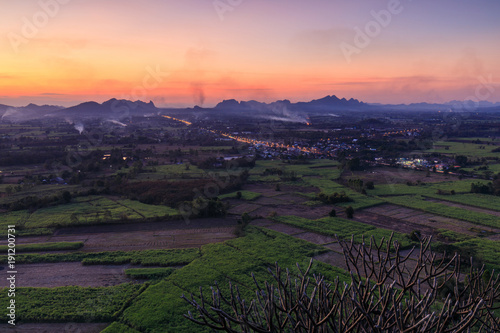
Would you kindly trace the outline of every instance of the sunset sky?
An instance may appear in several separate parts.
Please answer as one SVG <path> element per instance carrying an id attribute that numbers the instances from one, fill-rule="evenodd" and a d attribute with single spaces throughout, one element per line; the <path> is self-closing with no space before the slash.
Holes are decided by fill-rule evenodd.
<path id="1" fill-rule="evenodd" d="M 21 106 L 29 103 L 71 105 L 90 100 L 102 102 L 113 97 L 153 101 L 159 106 L 212 106 L 224 99 L 272 101 L 279 99 L 302 101 L 333 95 L 376 103 L 442 102 L 475 98 L 496 102 L 500 99 L 500 54 L 500 1 L 494 0 L 253 0 L 35 0 L 12 1 L 0 0 L 0 104 Z"/>

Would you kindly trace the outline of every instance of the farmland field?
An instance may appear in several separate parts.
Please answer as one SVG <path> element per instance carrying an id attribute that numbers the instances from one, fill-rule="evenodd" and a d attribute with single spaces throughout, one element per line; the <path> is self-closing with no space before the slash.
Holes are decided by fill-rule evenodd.
<path id="1" fill-rule="evenodd" d="M 482 227 L 470 222 L 456 218 L 452 218 L 434 214 L 421 210 L 398 205 L 388 204 L 372 207 L 362 211 L 362 213 L 366 212 L 380 216 L 385 218 L 386 223 L 389 224 L 389 218 L 394 219 L 396 223 L 405 224 L 410 225 L 412 230 L 425 230 L 427 235 L 432 235 L 434 232 L 428 232 L 427 230 L 432 229 L 436 230 L 441 229 L 451 230 L 465 235 L 476 236 L 481 236 L 487 233 L 490 235 L 495 234 L 500 231 L 500 230 L 487 227 Z M 395 229 L 394 225 L 392 228 Z"/>
<path id="2" fill-rule="evenodd" d="M 495 196 L 478 194 L 477 193 L 473 194 L 469 193 L 467 194 L 463 194 L 443 196 L 437 195 L 427 195 L 435 199 L 447 201 L 461 204 L 474 207 L 478 207 L 493 211 L 500 211 L 500 198 Z M 491 214 L 495 214 L 494 212 Z"/>
<path id="3" fill-rule="evenodd" d="M 480 144 L 460 142 L 444 141 L 435 142 L 433 148 L 428 150 L 427 152 L 447 154 L 451 154 L 462 155 L 473 157 L 498 157 L 499 153 L 492 152 L 493 149 L 497 148 L 497 146 L 491 145 L 487 145 L 487 143 Z"/>
<path id="4" fill-rule="evenodd" d="M 120 313 L 121 308 L 140 294 L 144 286 L 129 283 L 111 287 L 98 287 L 90 288 L 70 286 L 68 287 L 46 288 L 18 288 L 16 297 L 18 313 L 20 318 L 23 322 L 43 322 L 80 321 L 103 322 L 110 321 L 116 318 Z M 3 289 L 0 298 L 0 303 L 5 305 L 7 300 L 6 293 Z"/>
<path id="5" fill-rule="evenodd" d="M 228 292 L 228 284 L 237 285 L 243 299 L 249 300 L 255 297 L 253 274 L 260 285 L 269 278 L 268 270 L 277 263 L 295 275 L 313 259 L 312 270 L 325 276 L 328 281 L 350 281 L 339 238 L 359 242 L 393 238 L 407 251 L 417 244 L 420 237 L 433 237 L 432 248 L 440 252 L 457 253 L 463 258 L 473 257 L 477 266 L 484 264 L 489 273 L 500 268 L 497 259 L 500 254 L 500 197 L 489 194 L 470 193 L 473 185 L 495 183 L 494 175 L 484 169 L 497 172 L 500 154 L 491 152 L 497 145 L 450 141 L 435 142 L 431 150 L 429 141 L 420 140 L 415 129 L 399 138 L 386 137 L 378 128 L 384 121 L 376 123 L 357 142 L 351 132 L 356 130 L 348 120 L 339 129 L 331 122 L 328 129 L 316 128 L 327 118 L 312 119 L 310 125 L 277 123 L 273 131 L 282 146 L 306 146 L 299 149 L 275 148 L 271 145 L 250 145 L 247 140 L 221 142 L 217 131 L 233 130 L 221 122 L 205 126 L 203 118 L 191 119 L 180 112 L 179 118 L 199 125 L 178 124 L 153 117 L 147 126 L 141 127 L 142 117 L 137 117 L 105 134 L 101 144 L 89 145 L 70 123 L 57 124 L 66 130 L 46 132 L 40 127 L 0 126 L 10 133 L 18 131 L 14 140 L 2 148 L 14 157 L 5 161 L 0 178 L 0 235 L 6 233 L 7 225 L 16 225 L 16 263 L 20 330 L 65 331 L 61 325 L 79 321 L 82 332 L 133 333 L 160 332 L 211 332 L 186 320 L 183 315 L 193 309 L 181 299 L 182 295 L 210 294 L 210 287 L 218 283 L 223 293 Z M 452 167 L 456 155 L 466 155 L 472 162 L 461 169 L 477 172 L 460 176 L 455 168 L 451 173 L 412 170 L 397 167 L 398 154 L 411 159 L 405 152 L 415 148 L 419 158 L 442 159 Z M 41 147 L 49 148 L 54 155 L 68 152 L 85 154 L 77 166 L 61 159 L 59 175 L 52 174 L 52 160 L 16 164 L 16 157 L 30 158 Z M 234 130 L 254 138 L 260 134 L 254 129 Z M 0 306 L 7 306 L 6 289 L 1 289 Z M 8 250 L 7 236 L 0 239 L 0 250 Z M 5 272 L 7 257 L 0 259 L 0 268 Z M 8 288 L 8 281 L 3 279 L 0 288 Z M 254 126 L 245 120 L 241 127 Z M 68 140 L 68 144 L 57 144 L 59 140 Z M 30 142 L 42 140 L 31 148 Z"/>
<path id="6" fill-rule="evenodd" d="M 161 218 L 180 215 L 178 210 L 165 206 L 157 206 L 144 204 L 137 201 L 118 199 L 120 200 L 99 196 L 94 197 L 84 197 L 75 199 L 72 203 L 39 209 L 32 213 L 25 211 L 18 211 L 0 214 L 2 221 L 1 225 L 16 225 L 25 229 L 47 228 L 74 225 L 86 225 L 125 220 L 138 220 L 152 218 Z"/>
<path id="7" fill-rule="evenodd" d="M 498 217 L 490 214 L 475 212 L 462 208 L 452 207 L 442 204 L 428 201 L 424 198 L 420 196 L 400 196 L 396 197 L 388 197 L 384 199 L 391 203 L 421 210 L 443 216 L 464 220 L 472 223 L 497 229 L 500 229 L 500 221 Z"/>
<path id="8" fill-rule="evenodd" d="M 356 242 L 361 242 L 362 238 L 369 240 L 373 235 L 378 243 L 384 236 L 387 240 L 391 235 L 391 231 L 386 229 L 376 228 L 370 225 L 340 218 L 334 218 L 330 217 L 316 220 L 310 220 L 293 216 L 281 216 L 275 221 L 299 227 L 322 234 L 332 236 L 337 236 L 343 239 L 350 239 L 352 235 L 356 235 L 354 238 Z M 399 241 L 403 247 L 407 247 L 412 244 L 406 235 L 395 233 L 394 235 L 394 239 Z"/>
<path id="9" fill-rule="evenodd" d="M 476 183 L 486 184 L 488 181 L 480 180 L 469 180 L 460 180 L 448 181 L 433 183 L 415 184 L 411 185 L 394 183 L 384 184 L 375 184 L 375 188 L 372 190 L 367 190 L 368 194 L 375 196 L 407 195 L 436 195 L 438 190 L 447 191 L 454 191 L 457 193 L 469 193 L 471 189 L 471 184 L 478 184 Z M 451 197 L 450 195 L 445 198 Z"/>

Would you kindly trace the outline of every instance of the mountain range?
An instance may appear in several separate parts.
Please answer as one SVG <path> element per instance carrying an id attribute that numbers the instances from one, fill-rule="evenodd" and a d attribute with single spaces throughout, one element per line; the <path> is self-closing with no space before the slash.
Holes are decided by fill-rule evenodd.
<path id="1" fill-rule="evenodd" d="M 268 109 L 285 108 L 295 111 L 301 111 L 305 112 L 312 111 L 336 111 L 341 110 L 345 111 L 354 110 L 360 110 L 369 108 L 369 104 L 364 103 L 354 99 L 347 100 L 344 98 L 340 99 L 334 95 L 307 102 L 302 102 L 292 103 L 288 100 L 282 100 L 270 103 L 264 103 L 256 101 L 243 101 L 239 102 L 233 99 L 229 100 L 225 100 L 215 106 L 214 110 L 247 110 L 256 111 Z"/>
<path id="2" fill-rule="evenodd" d="M 224 100 L 212 108 L 201 108 L 197 106 L 193 108 L 187 108 L 186 111 L 203 111 L 219 112 L 227 114 L 232 112 L 245 113 L 262 117 L 280 120 L 288 120 L 292 119 L 303 121 L 306 114 L 319 114 L 332 112 L 375 111 L 468 111 L 486 110 L 500 111 L 500 103 L 464 101 L 452 101 L 441 104 L 422 103 L 404 104 L 384 104 L 366 103 L 352 98 L 348 100 L 332 95 L 307 102 L 301 102 L 293 103 L 288 100 L 280 100 L 270 103 L 266 103 L 253 100 L 247 101 L 238 101 L 234 99 Z M 157 108 L 152 101 L 148 103 L 140 101 L 119 100 L 114 98 L 100 104 L 92 101 L 86 102 L 67 108 L 61 106 L 32 104 L 22 107 L 16 107 L 0 104 L 0 120 L 21 121 L 46 117 L 63 117 L 67 119 L 76 120 L 91 118 L 99 118 L 111 120 L 120 120 L 132 116 L 146 116 L 158 114 L 167 109 Z"/>

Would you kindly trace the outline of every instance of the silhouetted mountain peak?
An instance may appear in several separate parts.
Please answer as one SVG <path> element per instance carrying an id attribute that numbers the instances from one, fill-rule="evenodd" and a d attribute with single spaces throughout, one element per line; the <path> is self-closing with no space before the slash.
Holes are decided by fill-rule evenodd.
<path id="1" fill-rule="evenodd" d="M 228 99 L 230 100 L 224 100 L 216 105 L 215 108 L 216 109 L 222 109 L 237 108 L 241 105 L 240 104 L 237 100 L 233 99 Z"/>
<path id="2" fill-rule="evenodd" d="M 285 107 L 293 109 L 300 109 L 306 111 L 309 109 L 329 111 L 327 110 L 346 109 L 357 109 L 368 105 L 352 98 L 348 100 L 345 98 L 340 99 L 334 95 L 329 95 L 319 99 L 313 100 L 309 102 L 304 102 L 292 103 L 288 100 L 279 100 L 268 104 L 252 100 L 250 101 L 243 101 L 239 102 L 234 99 L 226 100 L 219 103 L 215 108 L 221 110 L 261 110 L 267 107 Z"/>
<path id="3" fill-rule="evenodd" d="M 159 111 L 151 100 L 147 103 L 140 101 L 135 101 L 135 102 L 127 100 L 113 98 L 100 104 L 94 101 L 81 103 L 81 104 L 68 108 L 62 111 L 66 115 L 72 117 L 78 117 L 82 118 L 93 117 L 107 119 L 123 119 L 132 116 L 141 116 L 153 113 L 157 113 Z"/>

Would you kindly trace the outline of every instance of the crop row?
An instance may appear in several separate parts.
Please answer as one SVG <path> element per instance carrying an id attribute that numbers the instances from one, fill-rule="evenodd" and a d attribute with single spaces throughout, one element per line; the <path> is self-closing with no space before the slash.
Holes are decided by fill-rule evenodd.
<path id="1" fill-rule="evenodd" d="M 387 239 L 391 236 L 392 231 L 387 229 L 377 228 L 371 225 L 351 220 L 349 220 L 337 217 L 329 217 L 313 220 L 295 216 L 280 216 L 274 218 L 276 221 L 301 228 L 307 230 L 329 236 L 337 236 L 342 239 L 350 239 L 354 236 L 354 242 L 361 242 L 363 238 L 368 241 L 372 235 L 378 243 L 383 238 Z M 407 235 L 395 232 L 393 239 L 398 240 L 402 247 L 408 247 L 414 243 L 407 237 Z"/>
<path id="2" fill-rule="evenodd" d="M 16 252 L 26 252 L 49 251 L 75 250 L 76 250 L 84 246 L 84 242 L 53 242 L 51 243 L 45 243 L 23 244 L 17 244 L 15 248 Z M 0 245 L 0 252 L 7 253 L 8 245 Z"/>
<path id="3" fill-rule="evenodd" d="M 114 200 L 104 197 L 86 197 L 84 198 L 76 198 L 72 203 L 39 209 L 32 213 L 25 211 L 16 211 L 0 214 L 1 223 L 0 226 L 15 225 L 20 229 L 30 230 L 31 229 L 56 227 L 72 225 L 93 224 L 114 221 L 151 219 L 156 217 L 179 216 L 178 210 L 165 206 L 157 206 L 144 204 L 137 201 L 129 200 Z"/>
<path id="4" fill-rule="evenodd" d="M 463 204 L 465 205 L 478 207 L 486 209 L 500 211 L 500 197 L 496 196 L 476 193 L 470 193 L 466 194 L 449 195 L 445 196 L 435 194 L 433 195 L 425 195 L 433 198 Z"/>
<path id="5" fill-rule="evenodd" d="M 200 256 L 200 249 L 168 249 L 164 250 L 154 250 L 132 251 L 128 252 L 120 251 L 101 252 L 93 253 L 81 252 L 65 253 L 43 254 L 21 254 L 16 257 L 16 263 L 69 262 L 76 262 L 80 261 L 86 265 L 126 264 L 128 263 L 144 265 L 170 266 L 187 264 Z M 5 263 L 8 259 L 5 257 L 1 257 L 0 262 Z"/>
<path id="6" fill-rule="evenodd" d="M 95 288 L 73 286 L 52 288 L 17 288 L 15 294 L 16 316 L 16 321 L 31 322 L 108 322 L 113 320 L 119 316 L 125 306 L 129 304 L 135 298 L 146 288 L 143 285 L 127 283 L 116 286 L 108 287 L 93 287 Z M 0 290 L 0 304 L 4 310 L 6 309 L 10 300 L 8 296 L 7 287 Z M 8 317 L 3 315 L 1 322 L 6 322 Z"/>
<path id="7" fill-rule="evenodd" d="M 130 277 L 136 279 L 152 279 L 166 277 L 173 273 L 176 269 L 169 267 L 160 267 L 158 268 L 131 268 L 125 270 L 125 274 Z"/>
<path id="8" fill-rule="evenodd" d="M 488 182 L 481 180 L 474 180 L 469 179 L 465 180 L 448 181 L 435 183 L 429 183 L 413 184 L 410 186 L 406 184 L 395 183 L 383 184 L 375 184 L 375 188 L 371 190 L 368 190 L 368 194 L 376 196 L 407 195 L 425 195 L 427 196 L 436 194 L 440 190 L 447 192 L 453 191 L 457 193 L 469 193 L 471 189 L 471 184 L 478 183 L 486 184 Z M 447 198 L 452 196 L 446 196 Z"/>

